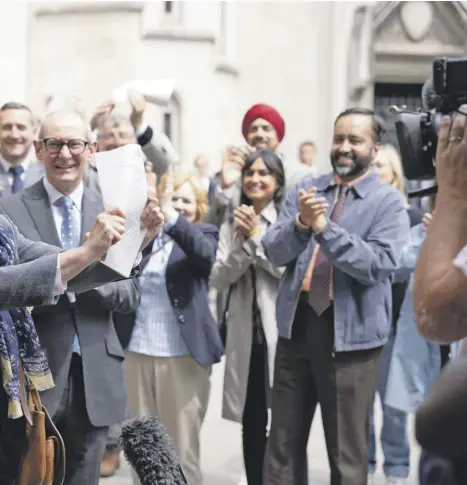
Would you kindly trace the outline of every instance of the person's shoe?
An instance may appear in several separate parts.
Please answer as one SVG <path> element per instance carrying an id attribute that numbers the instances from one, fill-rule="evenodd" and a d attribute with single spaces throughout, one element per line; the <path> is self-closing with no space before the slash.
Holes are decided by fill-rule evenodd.
<path id="1" fill-rule="evenodd" d="M 386 485 L 406 485 L 407 480 L 405 479 L 407 478 L 399 477 L 387 477 L 386 480 Z"/>
<path id="2" fill-rule="evenodd" d="M 120 466 L 120 451 L 112 449 L 106 449 L 103 457 L 101 462 L 100 471 L 100 476 L 104 478 L 114 476 Z"/>

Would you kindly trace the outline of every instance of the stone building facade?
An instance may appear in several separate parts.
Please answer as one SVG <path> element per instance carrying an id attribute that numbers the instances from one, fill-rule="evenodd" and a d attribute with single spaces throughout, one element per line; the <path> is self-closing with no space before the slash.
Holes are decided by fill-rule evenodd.
<path id="1" fill-rule="evenodd" d="M 282 148 L 286 158 L 296 157 L 298 144 L 307 138 L 317 142 L 320 168 L 327 169 L 333 119 L 340 110 L 352 105 L 375 106 L 384 114 L 390 104 L 420 105 L 418 91 L 429 74 L 433 58 L 438 55 L 461 56 L 465 54 L 467 35 L 465 2 L 395 2 L 195 1 L 92 1 L 20 2 L 4 0 L 0 3 L 2 26 L 0 30 L 0 102 L 14 99 L 28 103 L 39 112 L 43 110 L 45 98 L 52 93 L 65 97 L 70 94 L 80 97 L 88 114 L 120 84 L 134 79 L 177 78 L 177 91 L 168 110 L 151 106 L 147 119 L 159 129 L 167 131 L 181 154 L 182 164 L 191 165 L 195 155 L 202 151 L 212 160 L 214 170 L 219 164 L 222 148 L 228 143 L 241 143 L 240 125 L 243 113 L 254 102 L 267 102 L 278 108 L 287 121 L 287 132 Z"/>

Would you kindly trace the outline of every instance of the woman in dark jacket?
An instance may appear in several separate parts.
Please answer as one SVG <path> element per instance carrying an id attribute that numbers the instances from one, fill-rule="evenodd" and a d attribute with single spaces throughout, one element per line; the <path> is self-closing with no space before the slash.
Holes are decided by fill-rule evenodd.
<path id="1" fill-rule="evenodd" d="M 212 364 L 218 362 L 224 352 L 216 323 L 211 314 L 208 301 L 208 281 L 216 253 L 219 228 L 209 224 L 199 224 L 207 212 L 207 200 L 205 192 L 195 179 L 188 174 L 168 172 L 160 182 L 161 208 L 166 220 L 164 230 L 153 242 L 143 260 L 144 266 L 141 278 L 141 300 L 136 315 L 135 324 L 125 358 L 125 368 L 131 413 L 134 417 L 157 416 L 166 428 L 173 442 L 184 472 L 190 485 L 201 485 L 202 479 L 199 461 L 200 451 L 200 432 L 207 408 L 210 390 L 210 373 Z M 139 483 L 135 474 L 134 483 Z"/>

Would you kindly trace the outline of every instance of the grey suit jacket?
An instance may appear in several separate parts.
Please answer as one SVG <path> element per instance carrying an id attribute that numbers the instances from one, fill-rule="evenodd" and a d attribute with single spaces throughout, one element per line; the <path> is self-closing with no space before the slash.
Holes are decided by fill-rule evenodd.
<path id="1" fill-rule="evenodd" d="M 56 263 L 50 260 L 42 266 L 43 276 L 39 284 L 47 287 L 42 296 L 44 305 L 35 307 L 32 313 L 41 343 L 45 347 L 55 384 L 54 388 L 42 393 L 43 401 L 53 418 L 57 412 L 68 378 L 71 359 L 73 338 L 76 328 L 81 347 L 86 406 L 91 423 L 95 426 L 106 426 L 124 420 L 126 412 L 126 391 L 122 367 L 124 354 L 116 334 L 112 319 L 112 311 L 124 313 L 135 311 L 139 302 L 139 291 L 136 280 L 132 279 L 112 282 L 97 289 L 77 294 L 75 303 L 71 303 L 66 295 L 62 295 L 55 305 L 48 305 L 55 278 Z M 60 245 L 47 193 L 41 181 L 11 197 L 1 199 L 0 210 L 13 220 L 22 234 L 33 241 L 42 241 L 56 246 Z M 85 187 L 82 209 L 82 235 L 90 230 L 98 213 L 103 211 L 102 198 Z M 89 289 L 93 276 L 88 269 L 87 274 L 68 284 L 68 291 Z M 103 272 L 104 265 L 93 272 Z M 41 244 L 39 249 L 51 248 Z M 114 272 L 114 276 L 106 281 L 116 280 Z"/>
<path id="2" fill-rule="evenodd" d="M 25 174 L 24 181 L 24 187 L 31 186 L 42 178 L 44 174 L 44 167 L 42 163 L 36 160 L 30 163 L 28 168 Z M 12 188 L 9 181 L 9 174 L 4 169 L 0 163 L 0 196 L 5 197 L 12 195 Z"/>

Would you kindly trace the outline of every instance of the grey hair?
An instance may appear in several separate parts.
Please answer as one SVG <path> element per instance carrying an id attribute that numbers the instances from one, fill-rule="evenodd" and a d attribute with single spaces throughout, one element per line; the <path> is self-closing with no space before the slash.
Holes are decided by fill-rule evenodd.
<path id="1" fill-rule="evenodd" d="M 64 109 L 62 110 L 52 111 L 46 114 L 42 119 L 40 123 L 38 134 L 38 140 L 44 139 L 47 126 L 67 116 L 74 117 L 77 125 L 81 125 L 85 137 L 87 141 L 92 141 L 93 137 L 91 129 L 89 124 L 82 115 L 82 114 L 75 110 L 70 110 Z"/>
<path id="2" fill-rule="evenodd" d="M 130 120 L 125 116 L 121 114 L 116 113 L 112 113 L 100 121 L 99 122 L 97 128 L 97 136 L 99 137 L 101 130 L 106 127 L 118 128 L 123 126 L 124 127 L 128 127 L 133 133 L 133 127 Z"/>

